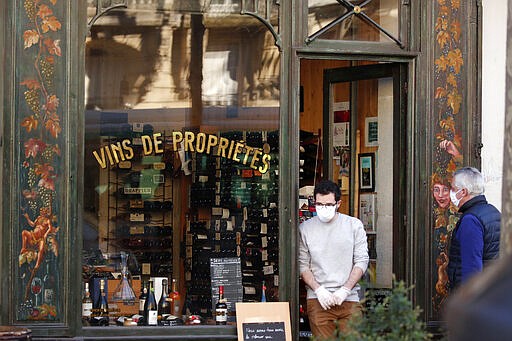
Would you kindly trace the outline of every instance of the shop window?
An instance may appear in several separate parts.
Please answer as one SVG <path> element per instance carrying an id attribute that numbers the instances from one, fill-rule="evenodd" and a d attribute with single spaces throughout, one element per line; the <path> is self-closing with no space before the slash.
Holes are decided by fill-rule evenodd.
<path id="1" fill-rule="evenodd" d="M 278 183 L 279 149 L 279 54 L 269 33 L 256 21 L 240 15 L 234 3 L 229 1 L 211 1 L 212 11 L 202 5 L 191 10 L 182 2 L 168 6 L 160 1 L 129 1 L 127 9 L 113 11 L 96 22 L 86 43 L 85 180 L 83 214 L 83 289 L 87 284 L 93 306 L 84 319 L 84 326 L 99 325 L 147 324 L 149 319 L 139 299 L 150 287 L 154 288 L 157 307 L 166 286 L 172 309 L 158 309 L 158 325 L 215 324 L 219 287 L 223 286 L 228 308 L 227 324 L 234 323 L 235 302 L 278 301 L 279 265 Z M 99 305 L 102 281 L 109 310 L 103 313 Z"/>

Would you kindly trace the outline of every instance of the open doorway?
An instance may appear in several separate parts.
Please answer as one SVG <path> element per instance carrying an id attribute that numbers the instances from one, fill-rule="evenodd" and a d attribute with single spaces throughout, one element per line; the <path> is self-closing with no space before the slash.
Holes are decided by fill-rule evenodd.
<path id="1" fill-rule="evenodd" d="M 393 275 L 398 279 L 405 279 L 405 265 L 406 235 L 404 213 L 406 192 L 405 180 L 406 140 L 406 67 L 399 63 L 384 63 L 302 59 L 301 64 L 300 145 L 299 204 L 301 222 L 315 216 L 313 189 L 316 182 L 322 179 L 330 179 L 340 186 L 342 195 L 339 212 L 359 218 L 363 223 L 367 236 L 370 261 L 361 288 L 360 297 L 364 296 L 364 290 L 372 290 L 376 296 L 385 295 L 392 286 Z M 301 335 L 307 336 L 306 297 L 304 283 L 300 283 Z"/>

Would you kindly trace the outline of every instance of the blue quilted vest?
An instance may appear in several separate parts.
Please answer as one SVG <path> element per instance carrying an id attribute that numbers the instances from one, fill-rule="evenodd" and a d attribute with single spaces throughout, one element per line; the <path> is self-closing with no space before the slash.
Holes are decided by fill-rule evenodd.
<path id="1" fill-rule="evenodd" d="M 471 199 L 460 207 L 459 211 L 462 215 L 452 233 L 449 255 L 449 263 L 447 271 L 449 277 L 450 285 L 452 289 L 456 288 L 461 282 L 461 267 L 460 244 L 459 240 L 455 237 L 463 217 L 470 214 L 476 217 L 483 227 L 484 244 L 483 247 L 483 262 L 484 268 L 490 260 L 498 258 L 499 252 L 500 234 L 501 214 L 494 206 L 488 203 L 484 195 L 480 195 Z"/>

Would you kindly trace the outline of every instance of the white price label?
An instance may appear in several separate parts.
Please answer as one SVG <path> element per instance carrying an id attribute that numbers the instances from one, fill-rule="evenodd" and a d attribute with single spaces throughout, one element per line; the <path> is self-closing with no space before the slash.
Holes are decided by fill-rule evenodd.
<path id="1" fill-rule="evenodd" d="M 149 310 L 148 313 L 148 319 L 147 324 L 150 325 L 157 325 L 158 321 L 157 310 Z"/>
<path id="2" fill-rule="evenodd" d="M 260 233 L 263 234 L 267 234 L 267 224 L 265 223 L 261 223 L 260 229 Z"/>

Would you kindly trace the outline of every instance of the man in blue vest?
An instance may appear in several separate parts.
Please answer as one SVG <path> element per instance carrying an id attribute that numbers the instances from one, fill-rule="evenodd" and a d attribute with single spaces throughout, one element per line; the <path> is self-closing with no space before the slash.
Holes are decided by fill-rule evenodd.
<path id="1" fill-rule="evenodd" d="M 499 254 L 500 232 L 501 214 L 494 206 L 488 203 L 484 195 L 484 180 L 482 175 L 477 169 L 470 167 L 465 167 L 456 171 L 452 177 L 450 196 L 451 200 L 461 214 L 455 228 L 452 233 L 449 255 L 448 274 L 451 288 L 455 289 L 476 273 L 481 272 L 483 267 L 490 261 L 497 258 Z"/>

